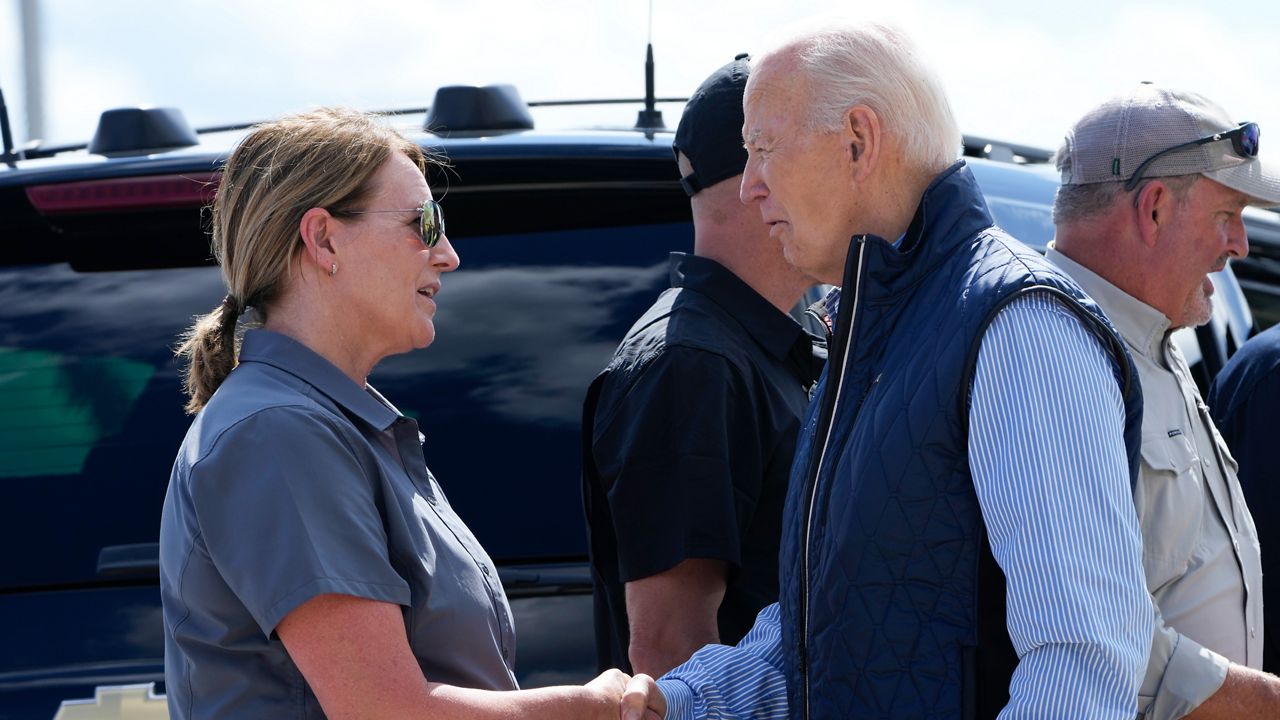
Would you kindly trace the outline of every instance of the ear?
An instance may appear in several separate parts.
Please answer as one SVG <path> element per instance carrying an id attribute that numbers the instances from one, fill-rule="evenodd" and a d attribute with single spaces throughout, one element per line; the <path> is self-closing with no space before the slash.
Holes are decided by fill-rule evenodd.
<path id="1" fill-rule="evenodd" d="M 1163 181 L 1154 178 L 1140 188 L 1135 199 L 1135 213 L 1140 236 L 1144 245 L 1155 248 L 1159 240 L 1160 232 L 1173 220 L 1172 205 L 1175 201 L 1173 193 Z"/>
<path id="2" fill-rule="evenodd" d="M 325 209 L 316 207 L 305 211 L 299 225 L 299 233 L 305 247 L 301 254 L 304 262 L 309 262 L 327 274 L 333 263 L 337 262 L 337 253 L 334 235 L 338 228 L 336 219 Z"/>
<path id="3" fill-rule="evenodd" d="M 864 105 L 856 105 L 847 111 L 842 131 L 850 156 L 852 176 L 855 181 L 864 181 L 877 166 L 883 145 L 883 136 L 878 116 L 872 109 Z"/>

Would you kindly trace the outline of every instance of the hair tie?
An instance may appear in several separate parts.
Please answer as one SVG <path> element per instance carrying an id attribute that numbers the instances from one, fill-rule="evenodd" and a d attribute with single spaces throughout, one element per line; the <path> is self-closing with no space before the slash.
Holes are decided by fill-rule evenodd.
<path id="1" fill-rule="evenodd" d="M 227 294 L 221 305 L 230 311 L 235 315 L 238 315 L 242 312 L 239 303 L 232 294 Z"/>

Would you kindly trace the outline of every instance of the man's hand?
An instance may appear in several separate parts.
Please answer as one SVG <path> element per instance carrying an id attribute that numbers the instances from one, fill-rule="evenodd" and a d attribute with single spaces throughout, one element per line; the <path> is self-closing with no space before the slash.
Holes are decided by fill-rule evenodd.
<path id="1" fill-rule="evenodd" d="M 636 674 L 627 684 L 621 698 L 621 720 L 664 720 L 667 709 L 666 701 L 653 678 L 644 674 Z"/>

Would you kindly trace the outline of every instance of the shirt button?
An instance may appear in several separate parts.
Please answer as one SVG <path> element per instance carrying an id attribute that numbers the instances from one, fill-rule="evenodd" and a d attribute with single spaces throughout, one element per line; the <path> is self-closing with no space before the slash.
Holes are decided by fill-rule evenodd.
<path id="1" fill-rule="evenodd" d="M 489 569 L 486 564 L 481 563 L 479 566 L 483 574 L 487 577 L 489 574 Z"/>
<path id="2" fill-rule="evenodd" d="M 1256 638 L 1256 634 L 1255 629 L 1252 625 L 1250 628 L 1250 637 L 1252 638 Z"/>

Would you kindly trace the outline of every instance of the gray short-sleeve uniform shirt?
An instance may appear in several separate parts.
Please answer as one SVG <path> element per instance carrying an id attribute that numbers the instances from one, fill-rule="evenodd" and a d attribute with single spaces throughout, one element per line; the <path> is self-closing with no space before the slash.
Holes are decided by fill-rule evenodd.
<path id="1" fill-rule="evenodd" d="M 172 718 L 271 717 L 323 718 L 319 704 L 274 632 L 287 613 L 318 594 L 338 593 L 398 604 L 402 609 L 410 646 L 428 680 L 475 688 L 513 690 L 515 642 L 509 607 L 492 561 L 452 509 L 425 464 L 418 426 L 370 388 L 363 390 L 327 361 L 291 338 L 264 330 L 246 332 L 239 364 L 194 422 L 174 463 L 161 523 L 161 583 L 166 641 L 166 684 Z"/>

